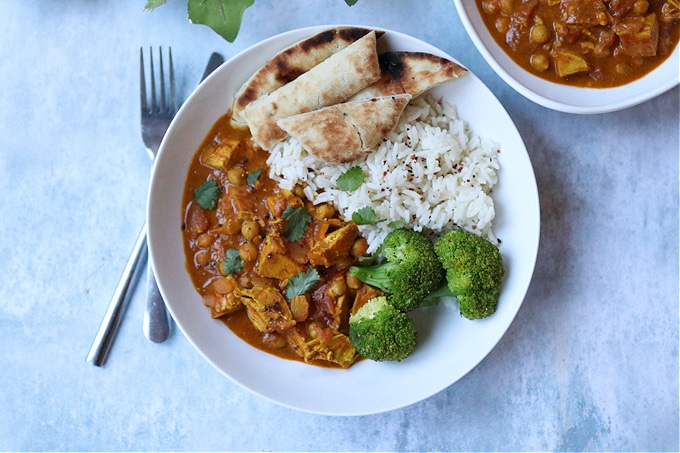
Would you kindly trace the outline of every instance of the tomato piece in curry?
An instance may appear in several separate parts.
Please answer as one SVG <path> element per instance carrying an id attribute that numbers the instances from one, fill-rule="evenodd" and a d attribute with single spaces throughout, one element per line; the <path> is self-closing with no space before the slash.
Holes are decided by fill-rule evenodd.
<path id="1" fill-rule="evenodd" d="M 487 28 L 495 40 L 516 63 L 534 75 L 556 83 L 593 88 L 605 88 L 623 85 L 642 77 L 664 62 L 673 52 L 678 43 L 680 23 L 680 0 L 476 0 L 477 7 Z"/>
<path id="2" fill-rule="evenodd" d="M 368 245 L 355 224 L 342 220 L 331 204 L 314 205 L 305 198 L 302 186 L 291 191 L 281 189 L 268 175 L 267 152 L 254 145 L 248 130 L 233 127 L 228 113 L 217 121 L 195 154 L 190 165 L 183 193 L 183 235 L 187 269 L 194 285 L 213 318 L 219 318 L 239 337 L 253 346 L 279 356 L 322 366 L 348 368 L 359 358 L 348 338 L 348 321 L 350 313 L 370 298 L 379 295 L 378 291 L 349 276 L 346 270 L 366 254 Z M 207 181 L 215 181 L 219 196 L 212 206 L 201 206 L 195 192 Z M 302 224 L 286 214 L 292 212 L 303 218 Z M 294 285 L 298 292 L 290 291 Z"/>

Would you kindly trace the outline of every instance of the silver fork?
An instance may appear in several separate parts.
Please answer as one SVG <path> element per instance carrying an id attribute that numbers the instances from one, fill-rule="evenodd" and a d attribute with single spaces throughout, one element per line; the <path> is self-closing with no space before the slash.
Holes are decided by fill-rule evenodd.
<path id="1" fill-rule="evenodd" d="M 151 99 L 150 106 L 147 102 L 146 83 L 144 65 L 143 50 L 140 48 L 140 88 L 141 122 L 142 137 L 148 153 L 153 161 L 156 156 L 162 139 L 178 108 L 171 48 L 168 49 L 169 92 L 166 88 L 166 81 L 164 70 L 162 48 L 159 48 L 159 63 L 160 99 L 158 103 L 154 68 L 153 51 L 150 47 L 149 51 L 150 69 Z M 153 342 L 158 343 L 165 341 L 170 333 L 170 319 L 150 265 L 148 265 L 147 273 L 148 277 L 148 291 L 143 324 L 143 331 L 146 338 Z"/>
<path id="2" fill-rule="evenodd" d="M 150 48 L 151 90 L 151 105 L 147 101 L 143 52 L 140 48 L 140 67 L 141 115 L 142 137 L 150 157 L 154 160 L 162 139 L 177 109 L 177 102 L 171 52 L 169 48 L 169 79 L 170 89 L 169 100 L 166 94 L 162 49 L 159 48 L 160 56 L 160 103 L 157 102 L 152 50 Z M 128 302 L 132 294 L 132 289 L 143 269 L 142 265 L 148 254 L 146 238 L 147 228 L 146 223 L 141 231 L 115 291 L 86 360 L 96 366 L 101 366 L 105 361 Z M 148 270 L 149 282 L 149 296 L 147 300 L 147 309 L 144 316 L 144 333 L 151 341 L 160 342 L 166 339 L 170 330 L 170 320 L 150 266 Z"/>

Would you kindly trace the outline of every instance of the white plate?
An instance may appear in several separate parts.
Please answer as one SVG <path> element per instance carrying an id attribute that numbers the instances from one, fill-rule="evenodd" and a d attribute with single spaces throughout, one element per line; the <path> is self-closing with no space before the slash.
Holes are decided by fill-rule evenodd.
<path id="1" fill-rule="evenodd" d="M 178 326 L 191 343 L 213 366 L 235 382 L 266 399 L 290 408 L 327 415 L 360 415 L 378 413 L 410 405 L 426 398 L 453 384 L 476 366 L 494 347 L 506 331 L 521 305 L 533 272 L 539 242 L 539 203 L 534 174 L 525 146 L 511 119 L 492 93 L 472 74 L 459 81 L 436 89 L 435 95 L 443 96 L 458 107 L 461 117 L 469 121 L 475 133 L 491 138 L 502 145 L 500 181 L 494 192 L 497 209 L 496 232 L 503 242 L 501 247 L 507 271 L 497 313 L 485 320 L 471 321 L 461 318 L 457 311 L 440 306 L 421 310 L 415 317 L 419 333 L 419 343 L 416 352 L 400 363 L 361 362 L 346 370 L 328 369 L 282 359 L 255 349 L 238 338 L 220 321 L 211 319 L 186 272 L 181 230 L 182 190 L 192 156 L 216 120 L 226 113 L 235 92 L 251 73 L 282 48 L 331 26 L 295 30 L 268 39 L 231 58 L 203 82 L 184 104 L 167 132 L 156 161 L 149 194 L 148 231 L 150 254 L 160 289 Z M 392 31 L 387 31 L 380 41 L 383 49 L 424 51 L 454 59 L 434 47 L 409 36 Z"/>
<path id="2" fill-rule="evenodd" d="M 678 85 L 680 78 L 680 49 L 677 45 L 672 55 L 656 69 L 644 77 L 630 83 L 618 87 L 597 89 L 568 86 L 547 81 L 528 72 L 515 63 L 496 42 L 487 29 L 474 0 L 453 0 L 461 20 L 475 46 L 495 72 L 509 85 L 519 93 L 535 103 L 554 110 L 578 114 L 598 114 L 620 110 L 640 104 L 661 94 Z"/>

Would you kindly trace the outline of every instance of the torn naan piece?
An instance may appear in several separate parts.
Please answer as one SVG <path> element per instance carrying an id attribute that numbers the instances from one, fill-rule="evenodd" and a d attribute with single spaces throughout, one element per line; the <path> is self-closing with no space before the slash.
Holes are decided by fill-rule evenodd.
<path id="1" fill-rule="evenodd" d="M 381 78 L 376 82 L 353 96 L 350 100 L 355 100 L 373 97 L 407 93 L 415 98 L 431 88 L 457 79 L 466 74 L 468 70 L 450 60 L 432 54 L 421 52 L 388 52 L 378 55 L 381 69 Z"/>
<path id="2" fill-rule="evenodd" d="M 369 33 L 371 29 L 355 27 L 340 27 L 323 31 L 311 37 L 298 42 L 280 52 L 270 59 L 243 84 L 235 96 L 232 107 L 232 120 L 236 123 L 245 124 L 245 118 L 243 112 L 247 105 L 260 98 L 271 93 L 280 87 L 290 82 L 339 51 L 347 47 Z M 381 36 L 384 32 L 376 32 L 376 37 Z"/>
<path id="3" fill-rule="evenodd" d="M 412 97 L 408 94 L 373 98 L 337 104 L 305 113 L 279 119 L 278 125 L 301 144 L 310 154 L 323 161 L 330 163 L 344 163 L 351 162 L 371 153 L 374 149 L 396 126 L 404 109 Z"/>
<path id="4" fill-rule="evenodd" d="M 376 33 L 372 31 L 344 49 L 334 54 L 295 79 L 247 106 L 245 110 L 245 117 L 254 141 L 264 149 L 268 149 L 288 136 L 277 124 L 278 119 L 314 110 L 343 101 L 380 78 L 380 70 L 376 47 Z"/>

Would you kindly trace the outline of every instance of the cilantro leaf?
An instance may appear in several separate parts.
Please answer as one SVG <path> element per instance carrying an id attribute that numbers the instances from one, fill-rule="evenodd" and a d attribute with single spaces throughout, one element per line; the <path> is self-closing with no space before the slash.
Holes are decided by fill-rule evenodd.
<path id="1" fill-rule="evenodd" d="M 253 5 L 254 0 L 188 0 L 188 12 L 189 20 L 193 23 L 206 25 L 229 42 L 234 42 L 239 32 L 244 11 L 249 7 Z"/>
<path id="2" fill-rule="evenodd" d="M 352 167 L 338 178 L 336 182 L 337 187 L 341 190 L 348 192 L 352 192 L 358 189 L 363 183 L 365 179 L 365 175 L 362 169 L 357 166 Z"/>
<path id="3" fill-rule="evenodd" d="M 352 220 L 355 224 L 360 225 L 369 225 L 374 224 L 378 222 L 376 213 L 373 208 L 367 206 L 355 211 L 352 215 Z"/>
<path id="4" fill-rule="evenodd" d="M 289 278 L 286 288 L 286 297 L 290 300 L 295 296 L 304 294 L 314 288 L 320 280 L 319 274 L 316 269 L 312 268 L 301 272 Z"/>
<path id="5" fill-rule="evenodd" d="M 220 189 L 216 180 L 207 180 L 197 189 L 194 192 L 194 199 L 202 208 L 209 210 L 213 210 L 216 208 L 220 195 Z"/>
<path id="6" fill-rule="evenodd" d="M 263 171 L 262 169 L 259 169 L 254 172 L 248 174 L 247 179 L 247 184 L 249 185 L 253 185 Z"/>
<path id="7" fill-rule="evenodd" d="M 403 220 L 396 220 L 388 223 L 388 227 L 394 229 L 399 229 L 405 227 L 407 224 L 407 222 Z"/>
<path id="8" fill-rule="evenodd" d="M 239 272 L 243 269 L 244 265 L 243 261 L 240 257 L 239 252 L 235 249 L 227 249 L 225 259 L 221 262 L 220 270 L 223 275 L 230 275 L 235 274 Z"/>
<path id="9" fill-rule="evenodd" d="M 311 216 L 305 207 L 292 208 L 291 206 L 287 206 L 281 215 L 283 219 L 287 220 L 287 223 L 284 229 L 284 234 L 287 240 L 293 243 L 303 237 L 311 222 Z"/>

